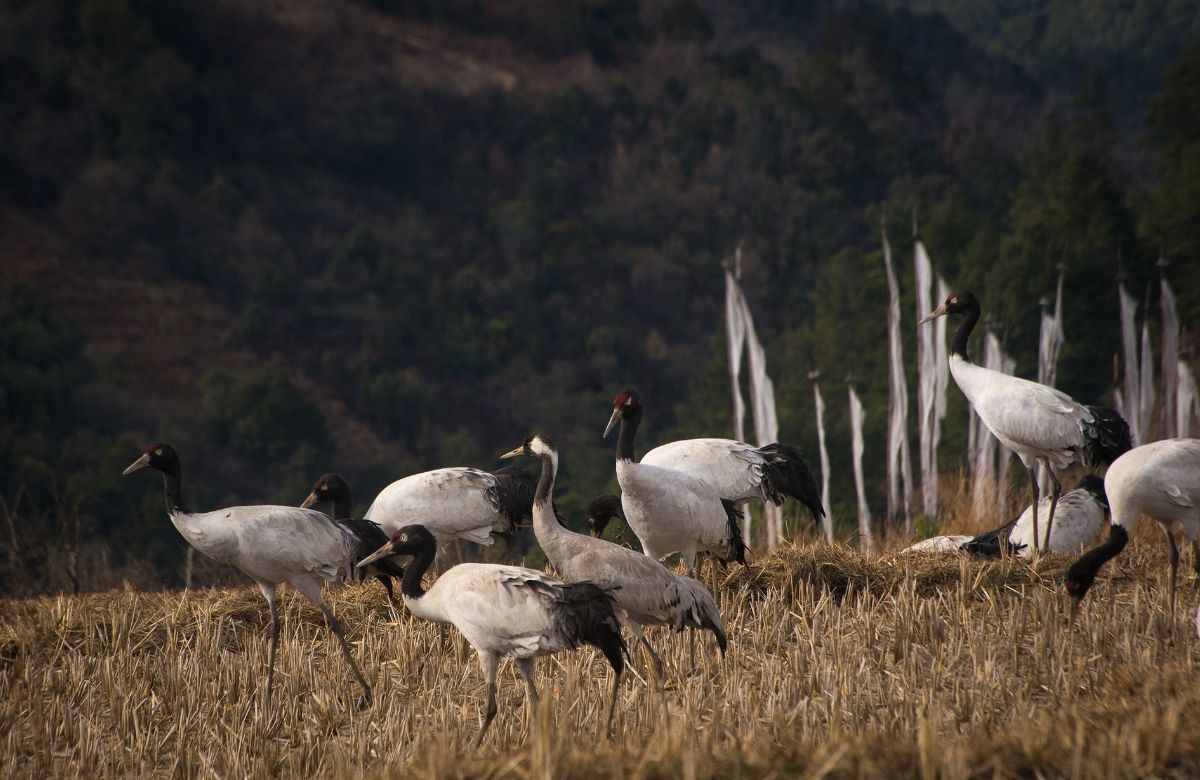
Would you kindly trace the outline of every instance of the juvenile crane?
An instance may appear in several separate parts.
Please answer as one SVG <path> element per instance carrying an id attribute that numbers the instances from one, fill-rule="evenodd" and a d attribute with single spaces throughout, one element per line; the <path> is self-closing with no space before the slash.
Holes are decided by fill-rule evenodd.
<path id="1" fill-rule="evenodd" d="M 628 524 L 638 538 L 646 555 L 658 560 L 674 552 L 681 552 L 690 574 L 694 573 L 697 553 L 707 552 L 745 564 L 745 547 L 737 521 L 737 509 L 732 501 L 722 499 L 708 482 L 690 474 L 649 464 L 634 462 L 634 439 L 643 415 L 642 401 L 636 391 L 625 388 L 614 398 L 612 414 L 604 431 L 605 438 L 619 422 L 620 430 L 616 453 L 616 472 L 622 491 L 621 501 Z"/>
<path id="2" fill-rule="evenodd" d="M 484 724 L 473 746 L 478 747 L 497 712 L 496 677 L 501 658 L 511 657 L 524 681 L 530 708 L 536 710 L 539 697 L 535 682 L 535 658 L 588 644 L 601 650 L 615 673 L 608 706 L 606 730 L 610 728 L 626 651 L 611 593 L 590 582 L 567 584 L 547 574 L 526 568 L 493 564 L 463 563 L 449 569 L 426 591 L 420 582 L 436 556 L 437 542 L 432 532 L 420 525 L 410 525 L 398 530 L 390 541 L 358 564 L 361 568 L 390 555 L 413 555 L 413 560 L 403 576 L 401 588 L 405 605 L 418 617 L 434 622 L 454 624 L 476 651 L 486 681 L 488 698 Z"/>
<path id="3" fill-rule="evenodd" d="M 1063 494 L 1058 504 L 1053 534 L 1048 541 L 1045 532 L 1039 538 L 1040 549 L 1058 553 L 1076 553 L 1094 538 L 1104 527 L 1108 508 L 1103 479 L 1091 474 L 1084 476 L 1077 488 Z M 924 540 L 905 549 L 904 552 L 964 552 L 987 557 L 1000 557 L 1003 538 L 1009 553 L 1027 558 L 1032 556 L 1032 525 L 1033 507 L 1029 506 L 1019 516 L 993 531 L 978 535 L 939 536 Z M 1040 511 L 1048 511 L 1050 500 L 1049 496 L 1041 498 Z"/>
<path id="4" fill-rule="evenodd" d="M 720 497 L 739 505 L 751 501 L 771 502 L 780 506 L 788 497 L 797 500 L 807 508 L 816 522 L 825 514 L 817 484 L 801 456 L 799 449 L 791 445 L 774 443 L 757 448 L 736 440 L 716 438 L 700 438 L 674 441 L 652 449 L 641 458 L 641 463 L 680 471 L 700 478 L 709 483 Z"/>
<path id="5" fill-rule="evenodd" d="M 538 542 L 556 571 L 567 581 L 590 581 L 611 591 L 623 623 L 647 650 L 658 676 L 664 675 L 661 659 L 645 637 L 642 625 L 668 625 L 678 630 L 689 628 L 711 630 L 723 656 L 726 648 L 726 633 L 715 602 L 703 585 L 693 579 L 673 574 L 657 561 L 623 546 L 571 531 L 559 523 L 553 508 L 553 492 L 558 466 L 558 450 L 548 437 L 540 434 L 529 437 L 522 445 L 500 457 L 512 458 L 523 454 L 540 460 L 542 467 L 533 505 L 533 526 Z"/>
<path id="6" fill-rule="evenodd" d="M 1091 587 L 1100 568 L 1123 550 L 1140 514 L 1147 514 L 1158 522 L 1165 535 L 1169 552 L 1168 614 L 1174 615 L 1176 577 L 1179 555 L 1171 527 L 1178 522 L 1191 542 L 1194 569 L 1200 574 L 1200 439 L 1169 439 L 1136 447 L 1114 461 L 1105 476 L 1105 488 L 1111 509 L 1112 521 L 1106 541 L 1084 554 L 1068 569 L 1065 586 L 1073 601 L 1071 616 L 1073 621 L 1081 602 Z"/>
<path id="7" fill-rule="evenodd" d="M 355 548 L 352 563 L 356 563 L 372 553 L 388 541 L 388 537 L 379 525 L 364 518 L 352 518 L 352 494 L 348 483 L 340 474 L 328 473 L 318 478 L 309 494 L 299 507 L 303 509 L 311 508 L 320 503 L 329 502 L 334 505 L 332 519 L 355 539 Z M 404 570 L 396 563 L 388 559 L 381 559 L 365 569 L 353 568 L 355 582 L 361 582 L 367 576 L 373 576 L 385 587 L 389 601 L 395 607 L 399 607 L 392 585 L 392 577 L 401 578 Z"/>
<path id="8" fill-rule="evenodd" d="M 1027 470 L 1033 493 L 1032 535 L 1035 545 L 1042 539 L 1038 526 L 1039 491 L 1034 470 L 1035 464 L 1041 463 L 1051 477 L 1052 487 L 1046 536 L 1051 536 L 1056 507 L 1062 491 L 1055 469 L 1063 469 L 1078 460 L 1090 468 L 1109 464 L 1132 446 L 1127 422 L 1116 412 L 1108 408 L 1081 405 L 1059 390 L 970 363 L 967 351 L 968 339 L 980 316 L 980 303 L 970 291 L 951 294 L 942 305 L 921 320 L 920 325 L 947 314 L 962 314 L 963 318 L 952 339 L 948 366 L 956 383 L 983 422 L 1002 444 L 1018 456 Z"/>
<path id="9" fill-rule="evenodd" d="M 181 464 L 175 449 L 167 443 L 151 443 L 141 456 L 121 473 L 128 475 L 144 468 L 151 468 L 162 472 L 168 516 L 185 540 L 202 553 L 219 562 L 233 565 L 255 581 L 269 604 L 272 619 L 267 692 L 268 702 L 271 697 L 280 623 L 277 607 L 277 587 L 286 581 L 321 609 L 369 703 L 372 697 L 371 690 L 354 660 L 340 624 L 322 598 L 320 580 L 334 580 L 351 568 L 356 544 L 355 538 L 323 514 L 313 510 L 281 506 L 240 506 L 199 513 L 189 511 L 184 502 L 181 486 Z"/>
<path id="10" fill-rule="evenodd" d="M 364 516 L 377 524 L 390 536 L 404 526 L 420 522 L 443 545 L 459 538 L 482 545 L 492 545 L 494 535 L 502 537 L 512 546 L 518 524 L 527 523 L 530 514 L 535 481 L 532 475 L 521 473 L 494 474 L 468 467 L 450 467 L 416 474 L 393 482 L 378 494 Z"/>

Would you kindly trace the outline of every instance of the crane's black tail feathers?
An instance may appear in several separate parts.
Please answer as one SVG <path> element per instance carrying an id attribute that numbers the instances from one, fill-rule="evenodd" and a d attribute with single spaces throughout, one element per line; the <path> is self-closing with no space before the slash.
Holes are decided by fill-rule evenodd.
<path id="1" fill-rule="evenodd" d="M 819 521 L 826 513 L 821 503 L 818 485 L 811 472 L 803 460 L 799 449 L 791 445 L 779 443 L 771 443 L 757 450 L 766 458 L 763 468 L 763 480 L 768 499 L 778 505 L 788 497 L 794 498 L 808 508 L 814 520 Z"/>
<path id="2" fill-rule="evenodd" d="M 1009 555 L 1017 555 L 1027 545 L 1019 544 L 1012 544 L 1002 530 L 994 531 L 976 536 L 961 545 L 960 549 L 970 554 L 982 557 L 998 559 L 1002 556 L 1002 550 L 1006 548 Z"/>
<path id="3" fill-rule="evenodd" d="M 727 547 L 728 557 L 746 566 L 745 554 L 747 547 L 742 537 L 739 523 L 740 513 L 736 504 L 730 500 L 720 499 L 726 514 L 730 537 Z"/>
<path id="4" fill-rule="evenodd" d="M 628 649 L 620 632 L 620 624 L 615 613 L 615 601 L 611 591 L 586 581 L 564 585 L 558 592 L 558 597 L 553 603 L 554 617 L 565 643 L 574 648 L 585 643 L 594 646 L 602 652 L 615 672 L 619 674 L 623 671 Z"/>
<path id="5" fill-rule="evenodd" d="M 1105 407 L 1087 406 L 1093 417 L 1092 422 L 1084 424 L 1085 445 L 1083 455 L 1085 465 L 1092 467 L 1111 464 L 1116 458 L 1134 447 L 1128 424 L 1116 411 Z"/>
<path id="6" fill-rule="evenodd" d="M 367 576 L 378 575 L 403 577 L 403 568 L 394 562 L 396 557 L 382 558 L 367 566 L 365 571 L 357 568 L 357 563 L 377 550 L 388 542 L 388 537 L 379 525 L 364 518 L 359 519 L 346 519 L 335 521 L 354 538 L 353 561 L 356 581 L 362 582 Z"/>
<path id="7" fill-rule="evenodd" d="M 492 473 L 496 480 L 495 486 L 489 492 L 489 497 L 506 523 L 506 527 L 501 529 L 501 533 L 513 533 L 517 527 L 529 525 L 532 519 L 532 508 L 538 478 L 518 466 L 507 466 Z"/>

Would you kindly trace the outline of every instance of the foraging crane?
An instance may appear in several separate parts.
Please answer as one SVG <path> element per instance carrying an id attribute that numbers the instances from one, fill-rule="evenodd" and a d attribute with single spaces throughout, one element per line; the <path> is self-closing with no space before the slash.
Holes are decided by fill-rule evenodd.
<path id="1" fill-rule="evenodd" d="M 327 473 L 318 478 L 309 494 L 299 507 L 305 510 L 323 502 L 330 502 L 334 504 L 333 520 L 355 538 L 355 551 L 351 562 L 355 564 L 387 542 L 388 537 L 379 525 L 364 518 L 356 519 L 352 518 L 352 494 L 349 485 L 341 475 L 334 473 Z M 356 582 L 361 582 L 367 576 L 373 576 L 385 587 L 389 601 L 395 608 L 399 607 L 392 585 L 392 577 L 401 578 L 404 571 L 398 564 L 388 559 L 383 559 L 363 570 L 353 567 L 352 574 Z"/>
<path id="2" fill-rule="evenodd" d="M 512 458 L 523 454 L 541 460 L 542 467 L 533 505 L 533 527 L 536 538 L 555 570 L 567 581 L 589 581 L 611 591 L 623 623 L 650 654 L 657 677 L 663 677 L 662 661 L 641 630 L 644 625 L 669 625 L 680 631 L 686 628 L 711 630 L 723 656 L 727 645 L 725 629 L 714 600 L 702 584 L 691 578 L 673 574 L 657 561 L 623 546 L 569 530 L 559 522 L 553 508 L 553 491 L 558 465 L 558 450 L 548 437 L 539 434 L 529 437 L 522 445 L 500 457 Z"/>
<path id="3" fill-rule="evenodd" d="M 1125 547 L 1139 515 L 1146 514 L 1157 521 L 1165 534 L 1169 551 L 1169 583 L 1168 612 L 1173 616 L 1176 579 L 1179 553 L 1172 533 L 1172 525 L 1178 522 L 1191 542 L 1194 568 L 1200 575 L 1200 439 L 1169 439 L 1147 444 L 1130 450 L 1112 463 L 1105 477 L 1105 487 L 1112 513 L 1112 522 L 1107 540 L 1084 554 L 1068 569 L 1065 586 L 1073 601 L 1071 616 L 1073 621 L 1080 604 L 1092 585 L 1099 569 Z"/>
<path id="4" fill-rule="evenodd" d="M 652 449 L 641 458 L 641 463 L 681 471 L 703 479 L 711 485 L 720 497 L 739 505 L 751 501 L 769 501 L 779 506 L 788 498 L 794 498 L 806 506 L 817 523 L 825 514 L 817 484 L 801 456 L 799 449 L 791 445 L 774 443 L 757 448 L 736 440 L 716 438 L 700 438 L 674 441 Z"/>
<path id="5" fill-rule="evenodd" d="M 1033 491 L 1032 527 L 1035 544 L 1043 538 L 1038 529 L 1038 509 L 1040 498 L 1034 467 L 1039 462 L 1047 471 L 1053 483 L 1046 537 L 1051 537 L 1056 507 L 1062 491 L 1055 469 L 1062 469 L 1079 460 L 1089 467 L 1110 463 L 1132 447 L 1128 424 L 1118 413 L 1110 409 L 1079 404 L 1064 393 L 1051 387 L 972 364 L 967 354 L 968 339 L 980 316 L 980 304 L 971 292 L 951 293 L 942 305 L 921 320 L 919 325 L 948 314 L 963 314 L 963 318 L 952 339 L 949 353 L 949 367 L 957 385 L 993 435 L 1020 458 L 1028 473 Z"/>
<path id="6" fill-rule="evenodd" d="M 606 730 L 610 728 L 627 647 L 621 637 L 612 593 L 590 582 L 567 584 L 547 574 L 532 569 L 495 564 L 463 563 L 448 569 L 427 591 L 421 586 L 422 577 L 435 559 L 438 544 L 433 533 L 420 524 L 402 527 L 383 547 L 357 564 L 362 568 L 386 556 L 413 555 L 413 560 L 401 582 L 403 601 L 412 613 L 425 620 L 454 624 L 476 651 L 487 685 L 488 699 L 484 724 L 473 746 L 478 748 L 496 713 L 496 676 L 501 658 L 512 657 L 524 681 L 530 708 L 535 711 L 539 699 L 534 677 L 536 657 L 589 644 L 602 651 L 615 673 L 608 708 Z"/>
<path id="7" fill-rule="evenodd" d="M 1039 549 L 1057 553 L 1076 553 L 1095 537 L 1105 525 L 1108 508 L 1103 479 L 1094 475 L 1086 475 L 1075 489 L 1063 494 L 1059 501 L 1052 535 L 1048 540 L 1044 532 L 1039 538 Z M 1018 517 L 995 530 L 975 536 L 954 535 L 932 537 L 907 548 L 902 552 L 965 552 L 991 558 L 1001 557 L 1001 537 L 1011 527 L 1005 542 L 1009 553 L 1026 558 L 1032 557 L 1033 530 L 1032 525 L 1033 507 L 1030 506 Z M 1039 511 L 1047 511 L 1051 500 L 1049 496 L 1041 499 Z M 1042 532 L 1052 530 L 1043 526 Z"/>
<path id="8" fill-rule="evenodd" d="M 121 475 L 128 475 L 146 467 L 162 471 L 168 516 L 185 540 L 202 553 L 219 562 L 233 565 L 255 581 L 269 604 L 272 619 L 267 698 L 271 698 L 280 623 L 277 607 L 277 587 L 285 581 L 319 607 L 363 690 L 368 704 L 372 698 L 371 690 L 352 656 L 341 625 L 321 597 L 320 580 L 335 580 L 350 567 L 355 549 L 355 538 L 323 514 L 313 510 L 281 506 L 239 506 L 201 513 L 191 512 L 185 505 L 181 488 L 181 465 L 176 451 L 168 443 L 152 443 Z"/>
<path id="9" fill-rule="evenodd" d="M 690 575 L 694 574 L 696 554 L 707 551 L 745 564 L 745 547 L 738 524 L 737 510 L 732 501 L 722 499 L 708 482 L 690 474 L 649 464 L 634 462 L 634 439 L 643 414 L 643 406 L 639 395 L 633 389 L 624 389 L 613 400 L 613 411 L 602 436 L 607 437 L 619 421 L 620 429 L 616 454 L 616 473 L 622 489 L 621 501 L 628 524 L 640 541 L 645 554 L 657 560 L 677 551 L 682 553 Z"/>
<path id="10" fill-rule="evenodd" d="M 609 522 L 615 518 L 625 522 L 625 517 L 619 496 L 611 494 L 603 494 L 592 499 L 586 509 L 586 522 L 590 533 L 593 537 L 600 538 Z"/>
<path id="11" fill-rule="evenodd" d="M 495 474 L 468 467 L 450 467 L 415 474 L 391 483 L 378 494 L 364 516 L 377 524 L 390 536 L 402 527 L 416 523 L 423 524 L 442 546 L 457 538 L 483 545 L 491 545 L 493 534 L 503 537 L 512 546 L 517 526 L 527 521 L 530 515 L 535 480 L 531 475 L 519 472 Z"/>

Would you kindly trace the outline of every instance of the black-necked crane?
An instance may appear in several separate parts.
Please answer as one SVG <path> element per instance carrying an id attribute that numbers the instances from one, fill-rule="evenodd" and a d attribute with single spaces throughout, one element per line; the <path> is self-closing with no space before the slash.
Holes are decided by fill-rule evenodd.
<path id="1" fill-rule="evenodd" d="M 612 519 L 618 519 L 624 522 L 625 518 L 620 496 L 612 494 L 603 494 L 591 499 L 585 511 L 585 520 L 591 535 L 598 538 L 602 536 L 604 530 Z"/>
<path id="2" fill-rule="evenodd" d="M 277 606 L 277 587 L 286 582 L 319 607 L 363 690 L 368 704 L 372 698 L 371 690 L 353 658 L 341 625 L 321 596 L 321 580 L 334 580 L 348 572 L 355 552 L 355 539 L 324 514 L 314 510 L 282 506 L 237 506 L 206 512 L 192 512 L 185 506 L 181 485 L 181 464 L 175 449 L 167 443 L 153 443 L 121 474 L 128 475 L 144 468 L 152 468 L 163 473 L 167 512 L 172 523 L 190 545 L 214 560 L 234 566 L 255 581 L 269 604 L 272 619 L 267 696 L 269 702 L 272 693 L 275 660 L 280 628 Z"/>
<path id="3" fill-rule="evenodd" d="M 386 556 L 413 555 L 401 583 L 403 602 L 414 615 L 426 620 L 454 625 L 477 653 L 487 686 L 486 719 L 473 746 L 478 747 L 496 714 L 496 677 L 501 658 L 512 658 L 523 679 L 531 711 L 535 711 L 539 700 L 535 679 L 535 658 L 588 644 L 602 651 L 615 673 L 608 707 L 606 731 L 611 725 L 626 649 L 611 592 L 589 582 L 567 584 L 543 572 L 521 567 L 495 564 L 463 563 L 446 570 L 427 591 L 422 586 L 422 578 L 436 556 L 438 544 L 434 535 L 419 523 L 400 528 L 388 543 L 359 563 L 360 568 Z"/>
<path id="4" fill-rule="evenodd" d="M 732 559 L 744 564 L 746 547 L 739 532 L 737 508 L 732 501 L 722 499 L 708 482 L 698 477 L 676 470 L 634 461 L 634 440 L 643 415 L 642 401 L 636 390 L 624 389 L 614 397 L 612 414 L 604 431 L 604 438 L 620 423 L 620 430 L 616 452 L 616 474 L 622 490 L 621 500 L 627 522 L 639 540 L 646 555 L 658 560 L 674 552 L 681 552 L 690 574 L 694 574 L 696 555 L 701 552 L 711 552 L 723 559 Z"/>
<path id="5" fill-rule="evenodd" d="M 680 631 L 686 628 L 711 630 L 723 655 L 726 648 L 726 634 L 715 601 L 702 584 L 691 578 L 673 574 L 658 561 L 620 545 L 569 530 L 559 522 L 553 507 L 553 492 L 559 457 L 557 449 L 549 437 L 537 433 L 501 458 L 509 458 L 524 455 L 540 460 L 542 466 L 533 505 L 533 527 L 536 538 L 556 572 L 567 581 L 589 581 L 611 591 L 624 624 L 650 654 L 657 676 L 662 677 L 662 662 L 641 630 L 644 625 L 668 625 Z"/>
<path id="6" fill-rule="evenodd" d="M 458 539 L 491 546 L 494 535 L 504 537 L 511 546 L 518 525 L 527 522 L 531 512 L 534 478 L 530 474 L 516 473 L 494 474 L 470 467 L 450 467 L 415 474 L 393 482 L 378 494 L 365 514 L 366 518 L 382 527 L 389 537 L 406 525 L 419 523 L 432 533 L 441 546 Z"/>
<path id="7" fill-rule="evenodd" d="M 1080 552 L 1103 529 L 1108 511 L 1103 479 L 1088 473 L 1076 488 L 1063 494 L 1059 500 L 1053 529 L 1042 527 L 1038 547 L 1045 551 L 1067 554 Z M 907 548 L 902 552 L 963 552 L 986 557 L 1001 557 L 1002 545 L 1006 545 L 1009 553 L 1027 558 L 1032 556 L 1033 529 L 1032 525 L 1033 509 L 1031 505 L 1019 516 L 993 531 L 974 536 L 966 535 L 939 536 L 924 540 Z M 1039 512 L 1048 512 L 1051 496 L 1041 498 Z M 1054 531 L 1048 540 L 1045 531 Z"/>
<path id="8" fill-rule="evenodd" d="M 757 447 L 731 439 L 713 438 L 699 438 L 673 441 L 650 450 L 641 459 L 641 463 L 681 471 L 703 479 L 710 484 L 721 498 L 740 504 L 752 501 L 771 502 L 779 506 L 789 497 L 806 506 L 817 523 L 825 513 L 820 500 L 820 491 L 798 448 L 792 445 L 777 443 Z"/>
<path id="9" fill-rule="evenodd" d="M 1046 536 L 1051 535 L 1057 503 L 1062 491 L 1055 469 L 1064 469 L 1076 461 L 1090 467 L 1109 464 L 1132 446 L 1128 425 L 1118 413 L 1108 408 L 1080 404 L 1058 389 L 972 364 L 967 353 L 968 339 L 980 316 L 980 304 L 971 292 L 951 293 L 944 303 L 921 320 L 920 325 L 947 314 L 959 314 L 963 317 L 952 339 L 949 352 L 949 369 L 957 385 L 989 430 L 1006 447 L 1018 456 L 1028 472 L 1033 494 L 1032 535 L 1035 541 L 1042 538 L 1038 526 L 1039 491 L 1034 468 L 1039 462 L 1051 476 L 1052 489 Z"/>
<path id="10" fill-rule="evenodd" d="M 1173 615 L 1176 579 L 1179 553 L 1172 533 L 1172 525 L 1179 524 L 1191 542 L 1194 566 L 1200 575 L 1200 439 L 1167 439 L 1134 448 L 1114 461 L 1106 474 L 1105 483 L 1112 519 L 1108 539 L 1083 555 L 1068 569 L 1065 586 L 1073 601 L 1072 620 L 1101 567 L 1123 550 L 1140 514 L 1145 514 L 1156 520 L 1165 534 L 1169 550 L 1168 612 Z"/>
<path id="11" fill-rule="evenodd" d="M 333 520 L 355 538 L 355 552 L 351 562 L 356 563 L 372 553 L 388 541 L 388 536 L 378 524 L 364 518 L 352 518 L 353 501 L 350 486 L 340 474 L 328 473 L 318 478 L 308 495 L 299 507 L 309 509 L 320 503 L 329 502 L 333 504 Z M 388 559 L 381 559 L 365 569 L 354 567 L 353 574 L 356 582 L 360 582 L 367 576 L 373 576 L 385 587 L 389 601 L 395 607 L 399 606 L 392 585 L 392 578 L 402 578 L 403 570 L 397 563 Z"/>

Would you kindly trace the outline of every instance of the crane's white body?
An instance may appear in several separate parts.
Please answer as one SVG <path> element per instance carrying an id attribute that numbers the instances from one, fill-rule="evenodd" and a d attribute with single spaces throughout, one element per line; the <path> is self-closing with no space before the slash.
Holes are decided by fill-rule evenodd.
<path id="1" fill-rule="evenodd" d="M 186 541 L 202 553 L 219 562 L 233 565 L 260 584 L 273 586 L 283 582 L 290 582 L 307 595 L 306 585 L 300 581 L 311 579 L 314 588 L 320 579 L 332 580 L 349 573 L 354 549 L 353 537 L 322 512 L 294 507 L 264 505 L 234 507 L 200 513 L 172 511 L 169 518 Z"/>
<path id="2" fill-rule="evenodd" d="M 512 530 L 508 521 L 502 516 L 497 498 L 497 479 L 493 474 L 469 467 L 450 467 L 416 474 L 393 482 L 378 494 L 364 516 L 381 526 L 389 537 L 405 525 L 424 524 L 441 546 L 458 538 L 483 545 L 492 545 L 492 531 L 507 532 Z"/>
<path id="3" fill-rule="evenodd" d="M 1200 539 L 1200 439 L 1169 439 L 1140 446 L 1128 451 L 1113 462 L 1105 476 L 1105 487 L 1112 515 L 1112 523 L 1131 533 L 1140 514 L 1146 514 L 1160 523 L 1167 533 L 1172 523 L 1178 523 L 1193 543 Z"/>
<path id="4" fill-rule="evenodd" d="M 1055 523 L 1047 546 L 1046 525 L 1039 525 L 1039 549 L 1060 553 L 1076 553 L 1091 542 L 1106 525 L 1106 509 L 1089 491 L 1078 488 L 1061 495 L 1058 503 Z M 1017 555 L 1024 558 L 1033 558 L 1032 505 L 1029 505 L 1015 522 L 1008 535 L 1008 541 L 1019 548 Z M 962 548 L 977 537 L 966 535 L 948 535 L 929 538 L 904 549 L 903 552 L 965 552 Z M 1051 498 L 1046 497 L 1039 502 L 1039 515 L 1048 515 Z"/>
<path id="5" fill-rule="evenodd" d="M 720 497 L 740 503 L 750 501 L 766 501 L 763 468 L 767 459 L 752 446 L 735 440 L 716 438 L 699 438 L 671 442 L 652 449 L 643 456 L 640 463 L 678 471 L 700 478 L 709 484 Z"/>
<path id="6" fill-rule="evenodd" d="M 404 595 L 404 603 L 416 616 L 429 621 L 453 624 L 477 652 L 520 659 L 537 657 L 568 648 L 550 610 L 554 591 L 564 588 L 564 582 L 552 576 L 529 568 L 495 564 L 463 563 L 450 568 L 419 598 Z"/>
<path id="7" fill-rule="evenodd" d="M 983 422 L 1002 444 L 1017 455 L 1028 469 L 1040 460 L 1057 469 L 1065 468 L 1081 458 L 1084 445 L 1083 425 L 1094 420 L 1091 412 L 1064 393 L 1051 387 L 975 365 L 957 354 L 949 355 L 950 371 L 956 383 Z"/>
<path id="8" fill-rule="evenodd" d="M 622 490 L 621 500 L 627 523 L 639 539 L 645 555 L 658 560 L 674 552 L 682 553 L 689 571 L 694 571 L 696 554 L 707 551 L 726 557 L 730 535 L 727 515 L 718 494 L 711 485 L 701 478 L 663 467 L 619 459 L 616 464 L 617 478 Z"/>
<path id="9" fill-rule="evenodd" d="M 1076 489 L 1063 494 L 1058 502 L 1053 529 L 1048 541 L 1045 524 L 1039 525 L 1038 549 L 1067 554 L 1080 552 L 1106 527 L 1106 509 L 1091 493 L 1082 489 Z M 1033 517 L 1032 506 L 1028 506 L 1014 525 L 1009 534 L 1009 542 L 1015 545 L 1024 545 L 1017 554 L 1024 558 L 1033 558 Z M 1039 516 L 1044 517 L 1048 516 L 1051 499 L 1048 495 L 1039 502 Z"/>
<path id="10" fill-rule="evenodd" d="M 929 538 L 914 544 L 901 551 L 902 553 L 919 552 L 939 553 L 944 552 L 960 552 L 963 545 L 971 541 L 975 537 L 967 535 L 944 535 Z"/>

